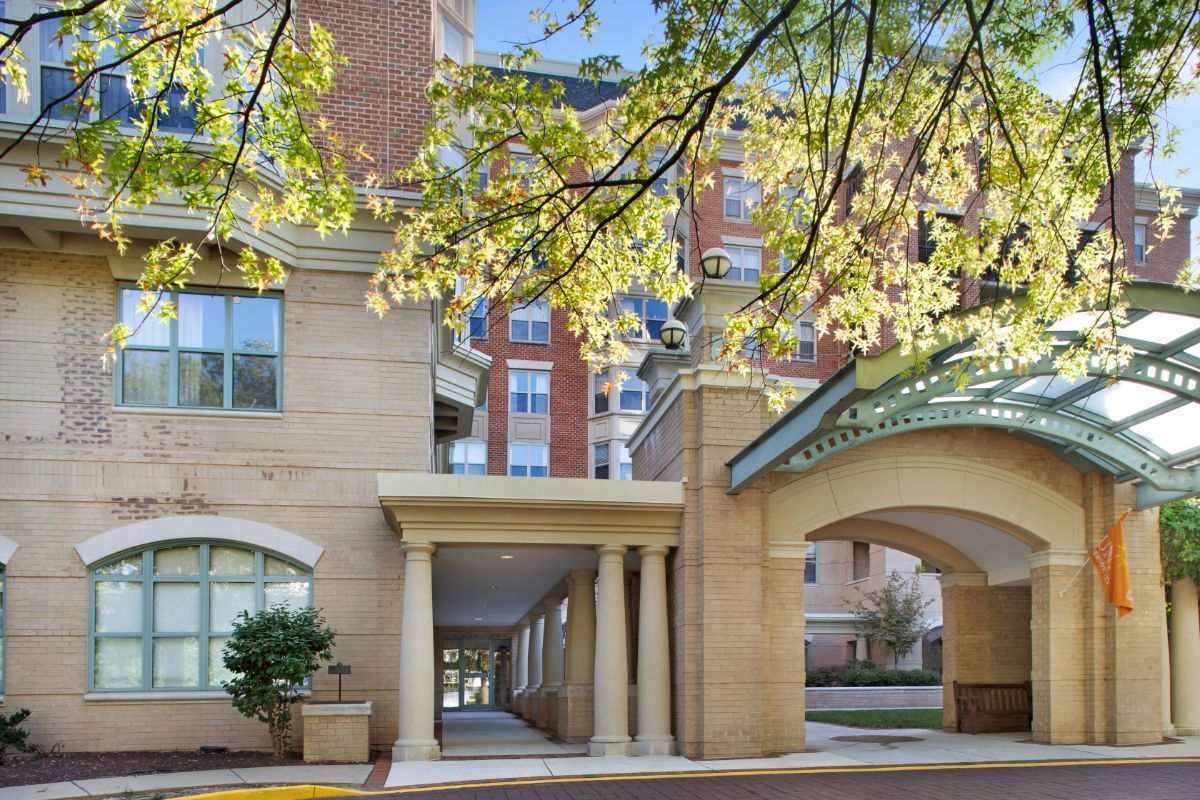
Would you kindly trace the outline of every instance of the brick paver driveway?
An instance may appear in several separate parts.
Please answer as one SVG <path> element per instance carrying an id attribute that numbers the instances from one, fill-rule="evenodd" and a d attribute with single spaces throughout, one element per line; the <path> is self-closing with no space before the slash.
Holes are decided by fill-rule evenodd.
<path id="1" fill-rule="evenodd" d="M 1092 763 L 1063 765 L 983 766 L 976 768 L 919 767 L 888 770 L 884 768 L 812 771 L 801 774 L 689 774 L 679 777 L 640 779 L 627 778 L 516 781 L 494 786 L 399 790 L 381 797 L 409 800 L 637 800 L 867 800 L 889 797 L 899 800 L 1011 800 L 1069 800 L 1200 800 L 1200 760 L 1182 762 Z"/>

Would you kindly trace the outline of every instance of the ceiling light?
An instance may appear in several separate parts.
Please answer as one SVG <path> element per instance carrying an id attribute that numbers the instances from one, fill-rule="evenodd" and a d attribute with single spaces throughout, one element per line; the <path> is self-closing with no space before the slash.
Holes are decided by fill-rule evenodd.
<path id="1" fill-rule="evenodd" d="M 496 585 L 490 585 L 489 589 L 494 590 L 498 589 L 498 586 Z"/>
<path id="2" fill-rule="evenodd" d="M 514 558 L 514 556 L 510 554 L 504 554 L 499 557 L 503 560 L 510 560 Z"/>
<path id="3" fill-rule="evenodd" d="M 474 621 L 482 621 L 483 618 L 481 617 L 474 617 Z"/>

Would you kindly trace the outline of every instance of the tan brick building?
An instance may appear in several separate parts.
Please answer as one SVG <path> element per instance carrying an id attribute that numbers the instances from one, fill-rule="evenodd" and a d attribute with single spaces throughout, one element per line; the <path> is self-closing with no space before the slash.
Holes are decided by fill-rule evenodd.
<path id="1" fill-rule="evenodd" d="M 116 320 L 139 324 L 129 287 L 141 248 L 195 223 L 168 207 L 140 219 L 129 258 L 80 232 L 65 183 L 27 188 L 15 163 L 0 165 L 0 380 L 4 709 L 30 708 L 33 740 L 70 749 L 265 747 L 266 730 L 235 714 L 221 688 L 220 648 L 235 613 L 278 603 L 319 606 L 338 633 L 337 659 L 354 667 L 345 696 L 372 702 L 369 743 L 404 760 L 437 756 L 436 715 L 454 708 L 510 708 L 600 755 L 672 752 L 717 757 L 803 749 L 806 604 L 809 542 L 850 550 L 851 583 L 855 541 L 906 552 L 938 569 L 947 680 L 1033 681 L 1035 740 L 1140 743 L 1162 736 L 1165 663 L 1153 504 L 1188 490 L 1185 473 L 1200 442 L 1176 452 L 1140 429 L 1168 414 L 1193 414 L 1200 357 L 1189 337 L 1200 325 L 1195 299 L 1161 287 L 1131 295 L 1142 316 L 1128 330 L 1153 370 L 1120 377 L 1171 396 L 1121 418 L 1085 408 L 1086 435 L 1010 422 L 982 387 L 970 419 L 909 405 L 874 426 L 813 424 L 814 410 L 871 413 L 843 388 L 882 398 L 901 372 L 893 351 L 855 361 L 810 331 L 802 357 L 773 366 L 769 380 L 793 380 L 805 399 L 779 422 L 766 417 L 757 384 L 730 377 L 694 345 L 684 355 L 657 350 L 650 325 L 664 318 L 641 297 L 647 327 L 634 397 L 604 397 L 552 317 L 534 309 L 503 321 L 477 349 L 454 342 L 430 305 L 406 305 L 379 321 L 361 308 L 366 279 L 390 234 L 364 212 L 349 237 L 322 241 L 311 229 L 276 229 L 249 243 L 284 262 L 287 278 L 262 297 L 230 287 L 214 259 L 201 265 L 171 326 L 144 325 L 116 361 L 104 362 L 102 338 Z M 348 75 L 329 112 L 388 164 L 402 163 L 416 148 L 425 114 L 420 96 L 435 54 L 473 59 L 470 1 L 323 4 L 318 11 L 350 55 Z M 1135 615 L 1115 624 L 1089 571 L 1064 599 L 1055 592 L 1129 505 L 1140 506 L 1127 525 L 1137 604 Z M 688 270 L 711 245 L 736 251 L 742 280 L 773 258 L 722 191 L 697 199 L 708 224 L 684 248 Z M 678 310 L 694 336 L 710 334 L 750 282 L 726 279 Z M 1155 205 L 1129 182 L 1120 219 L 1146 225 Z M 723 150 L 718 184 L 740 180 L 735 134 Z M 1186 681 L 1174 692 L 1189 730 L 1200 724 Z M 312 698 L 332 699 L 337 678 L 314 675 Z M 1020 404 L 1022 382 L 1003 374 L 1005 398 Z M 1181 623 L 1174 642 L 1187 654 L 1193 632 Z M 1147 275 L 1167 278 L 1173 266 L 1146 263 Z M 460 446 L 468 441 L 484 445 L 482 461 Z M 1099 374 L 1082 401 L 1104 389 Z M 13 121 L 33 108 L 8 105 Z"/>

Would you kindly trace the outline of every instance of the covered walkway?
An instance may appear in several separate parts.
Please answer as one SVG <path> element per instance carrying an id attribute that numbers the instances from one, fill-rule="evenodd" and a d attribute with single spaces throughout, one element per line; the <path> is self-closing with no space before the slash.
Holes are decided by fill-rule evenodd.
<path id="1" fill-rule="evenodd" d="M 443 720 L 442 757 L 451 759 L 460 757 L 481 758 L 504 756 L 561 756 L 574 754 L 587 755 L 587 743 L 575 744 L 553 742 L 545 731 L 539 730 L 511 713 L 500 711 L 481 712 L 477 711 L 460 712 L 444 712 Z"/>

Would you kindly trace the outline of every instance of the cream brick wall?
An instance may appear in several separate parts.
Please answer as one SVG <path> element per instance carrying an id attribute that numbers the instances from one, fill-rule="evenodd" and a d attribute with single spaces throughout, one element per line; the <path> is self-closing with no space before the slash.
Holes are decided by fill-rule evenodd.
<path id="1" fill-rule="evenodd" d="M 375 483 L 377 471 L 428 472 L 430 427 L 429 309 L 417 306 L 400 308 L 380 321 L 362 308 L 363 275 L 317 271 L 293 271 L 284 294 L 283 413 L 279 419 L 136 414 L 113 409 L 113 372 L 101 365 L 102 337 L 115 320 L 115 286 L 109 267 L 102 257 L 6 250 L 0 253 L 0 493 L 0 531 L 20 545 L 8 568 L 5 709 L 30 708 L 28 726 L 36 743 L 67 749 L 192 748 L 205 743 L 262 749 L 270 745 L 263 724 L 241 718 L 224 699 L 195 702 L 86 702 L 88 572 L 72 547 L 92 536 L 134 521 L 181 514 L 215 514 L 275 525 L 327 548 L 314 572 L 314 600 L 339 635 L 335 658 L 355 667 L 345 684 L 345 698 L 374 700 L 370 738 L 375 746 L 391 745 L 397 728 L 397 684 L 403 561 L 396 535 L 388 529 L 378 506 Z M 315 677 L 315 698 L 332 699 L 337 683 L 324 672 Z"/>

